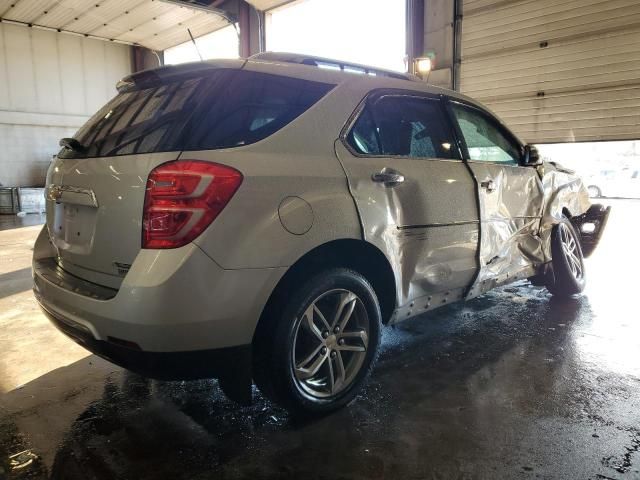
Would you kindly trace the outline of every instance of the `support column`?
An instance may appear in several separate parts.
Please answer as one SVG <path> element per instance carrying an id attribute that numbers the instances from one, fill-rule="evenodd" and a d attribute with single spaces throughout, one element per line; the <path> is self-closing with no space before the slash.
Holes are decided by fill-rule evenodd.
<path id="1" fill-rule="evenodd" d="M 251 7 L 245 0 L 239 0 L 238 7 L 238 19 L 240 34 L 240 56 L 244 58 L 251 56 L 251 17 L 250 19 L 251 11 Z"/>
<path id="2" fill-rule="evenodd" d="M 406 50 L 409 72 L 413 73 L 412 69 L 414 58 L 421 57 L 424 53 L 424 31 L 425 9 L 424 0 L 406 0 Z"/>
<path id="3" fill-rule="evenodd" d="M 433 69 L 427 79 L 429 83 L 447 88 L 454 88 L 454 47 L 456 38 L 454 12 L 457 0 L 425 0 L 424 7 L 424 46 L 424 54 L 434 58 Z"/>

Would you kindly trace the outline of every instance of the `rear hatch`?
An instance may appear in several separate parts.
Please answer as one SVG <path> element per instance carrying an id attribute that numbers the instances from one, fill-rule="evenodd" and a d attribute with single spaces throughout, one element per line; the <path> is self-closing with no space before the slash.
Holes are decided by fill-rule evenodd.
<path id="1" fill-rule="evenodd" d="M 183 147 L 183 139 L 188 131 L 193 114 L 212 91 L 220 92 L 232 70 L 208 67 L 209 68 L 183 69 L 170 67 L 130 77 L 118 85 L 119 93 L 88 121 L 73 137 L 62 142 L 66 144 L 52 164 L 47 177 L 47 224 L 51 238 L 58 252 L 58 263 L 64 270 L 89 281 L 117 289 L 141 247 L 142 223 L 146 183 L 150 172 L 160 164 L 177 159 Z"/>
<path id="2" fill-rule="evenodd" d="M 147 216 L 147 229 L 143 224 L 146 193 L 152 199 L 156 190 L 162 197 L 179 182 L 177 168 L 166 166 L 150 174 L 159 165 L 179 159 L 182 165 L 198 162 L 198 152 L 244 146 L 263 140 L 287 125 L 325 95 L 335 85 L 241 69 L 244 63 L 239 60 L 170 67 L 137 73 L 119 83 L 119 94 L 89 120 L 72 139 L 63 139 L 63 148 L 49 170 L 47 181 L 47 223 L 51 238 L 58 252 L 57 261 L 63 269 L 85 280 L 114 288 L 118 288 L 142 246 L 144 229 L 146 241 L 150 231 L 168 231 L 183 218 L 186 223 L 197 215 L 190 209 L 187 216 L 180 217 L 173 205 L 158 206 L 158 216 Z M 208 207 L 222 209 L 235 190 L 229 186 L 220 170 L 209 176 L 204 193 L 194 190 L 190 196 L 207 197 Z M 180 245 L 170 242 L 160 242 L 162 246 L 149 248 L 173 248 Z M 200 233 L 209 223 L 192 227 Z M 180 156 L 182 151 L 191 152 L 185 161 Z M 154 209 L 153 201 L 149 201 L 149 208 Z"/>

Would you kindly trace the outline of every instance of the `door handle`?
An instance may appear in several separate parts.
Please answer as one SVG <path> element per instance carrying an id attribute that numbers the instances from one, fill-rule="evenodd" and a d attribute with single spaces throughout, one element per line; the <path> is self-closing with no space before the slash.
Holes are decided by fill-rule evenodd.
<path id="1" fill-rule="evenodd" d="M 382 183 L 388 187 L 392 187 L 396 185 L 405 181 L 405 177 L 399 172 L 390 168 L 386 167 L 379 172 L 374 173 L 371 178 L 373 182 Z"/>
<path id="2" fill-rule="evenodd" d="M 485 189 L 489 193 L 493 192 L 496 188 L 495 183 L 491 178 L 480 183 L 480 186 Z"/>

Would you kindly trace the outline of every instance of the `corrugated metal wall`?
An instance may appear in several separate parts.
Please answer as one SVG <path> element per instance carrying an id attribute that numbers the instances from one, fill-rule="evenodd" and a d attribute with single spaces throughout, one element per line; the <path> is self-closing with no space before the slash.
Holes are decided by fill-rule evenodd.
<path id="1" fill-rule="evenodd" d="M 463 0 L 461 91 L 481 101 L 494 110 L 524 140 L 532 143 L 640 139 L 640 2 L 633 0 Z"/>
<path id="2" fill-rule="evenodd" d="M 102 105 L 115 94 L 115 83 L 131 71 L 130 47 L 101 41 L 14 25 L 0 24 L 0 183 L 6 186 L 37 185 L 42 184 L 51 156 L 59 151 L 58 140 L 64 136 L 70 136 Z"/>

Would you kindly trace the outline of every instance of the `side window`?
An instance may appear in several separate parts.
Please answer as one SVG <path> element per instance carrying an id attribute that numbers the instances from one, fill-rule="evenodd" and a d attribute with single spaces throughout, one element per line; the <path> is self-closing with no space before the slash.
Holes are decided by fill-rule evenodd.
<path id="1" fill-rule="evenodd" d="M 364 109 L 347 137 L 347 141 L 356 152 L 365 155 L 401 156 L 419 158 L 454 158 L 452 138 L 438 100 L 407 96 L 391 96 L 384 96 Z"/>
<path id="2" fill-rule="evenodd" d="M 306 111 L 329 92 L 335 85 L 242 70 L 234 73 L 229 83 L 223 92 L 213 92 L 209 97 L 209 101 L 196 113 L 197 121 L 192 121 L 193 127 L 185 149 L 189 150 L 226 148 L 251 144 L 268 137 L 287 125 Z"/>
<path id="3" fill-rule="evenodd" d="M 366 155 L 381 155 L 378 134 L 371 113 L 370 108 L 367 106 L 361 113 L 347 137 L 347 141 L 356 152 Z"/>
<path id="4" fill-rule="evenodd" d="M 513 140 L 506 136 L 486 115 L 475 109 L 458 104 L 452 103 L 454 115 L 464 138 L 469 154 L 470 160 L 518 165 L 521 155 L 520 146 Z"/>
<path id="5" fill-rule="evenodd" d="M 454 145 L 446 120 L 441 110 L 439 100 L 405 96 L 383 96 L 373 106 L 373 116 L 378 128 L 381 153 L 385 155 L 393 155 L 422 158 L 453 158 L 452 146 Z"/>

